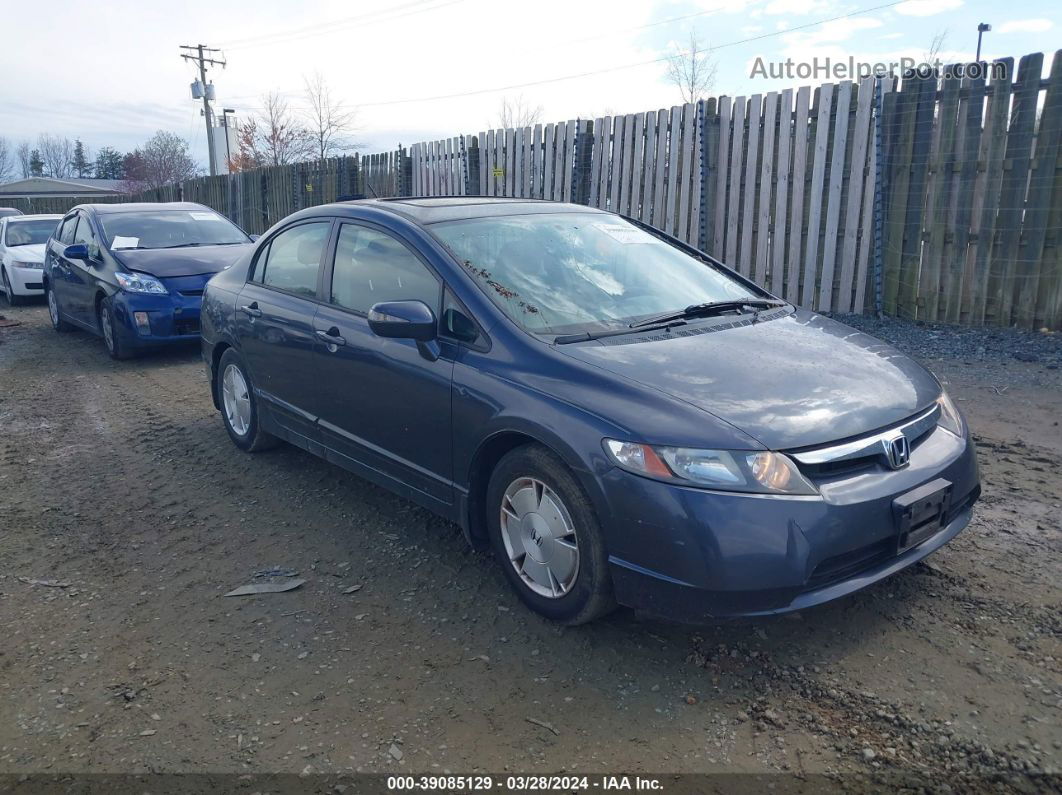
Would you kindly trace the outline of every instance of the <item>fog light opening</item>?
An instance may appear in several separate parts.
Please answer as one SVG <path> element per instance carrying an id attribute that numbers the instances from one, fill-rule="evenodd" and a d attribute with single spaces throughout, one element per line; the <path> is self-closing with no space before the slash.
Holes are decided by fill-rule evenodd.
<path id="1" fill-rule="evenodd" d="M 140 333 L 150 333 L 150 324 L 148 312 L 138 311 L 133 313 L 135 323 Z"/>

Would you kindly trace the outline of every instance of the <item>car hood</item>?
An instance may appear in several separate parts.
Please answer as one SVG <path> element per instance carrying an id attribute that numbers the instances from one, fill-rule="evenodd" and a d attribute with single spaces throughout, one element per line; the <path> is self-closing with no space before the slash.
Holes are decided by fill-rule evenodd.
<path id="1" fill-rule="evenodd" d="M 217 273 L 234 263 L 253 243 L 232 245 L 192 247 L 173 249 L 121 249 L 111 252 L 116 260 L 129 269 L 150 274 L 159 278 Z"/>
<path id="2" fill-rule="evenodd" d="M 28 244 L 17 246 L 9 247 L 8 251 L 14 261 L 34 262 L 43 262 L 45 253 L 45 244 Z"/>
<path id="3" fill-rule="evenodd" d="M 870 336 L 814 313 L 799 310 L 786 316 L 707 333 L 622 344 L 585 344 L 557 346 L 556 350 L 693 405 L 744 431 L 769 449 L 784 450 L 826 443 L 862 434 L 899 422 L 931 404 L 940 394 L 940 385 L 928 371 L 898 350 Z"/>

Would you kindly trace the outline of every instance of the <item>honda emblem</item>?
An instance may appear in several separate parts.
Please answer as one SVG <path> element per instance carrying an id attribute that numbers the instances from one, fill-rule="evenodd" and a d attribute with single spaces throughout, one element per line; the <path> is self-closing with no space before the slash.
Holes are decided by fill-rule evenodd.
<path id="1" fill-rule="evenodd" d="M 902 433 L 883 442 L 887 459 L 889 464 L 892 469 L 900 469 L 908 465 L 910 460 L 910 446 L 908 438 Z"/>

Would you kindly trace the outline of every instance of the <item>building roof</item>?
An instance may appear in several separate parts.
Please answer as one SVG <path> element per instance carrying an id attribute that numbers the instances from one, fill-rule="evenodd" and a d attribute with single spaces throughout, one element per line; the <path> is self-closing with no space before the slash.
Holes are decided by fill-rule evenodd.
<path id="1" fill-rule="evenodd" d="M 121 194 L 122 180 L 75 178 L 28 177 L 0 185 L 0 197 L 66 196 L 113 195 Z"/>

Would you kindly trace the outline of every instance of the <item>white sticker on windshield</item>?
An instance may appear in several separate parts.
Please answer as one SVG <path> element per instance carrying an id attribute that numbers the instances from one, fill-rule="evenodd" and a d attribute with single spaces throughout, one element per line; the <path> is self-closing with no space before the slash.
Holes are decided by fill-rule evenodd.
<path id="1" fill-rule="evenodd" d="M 215 220 L 216 217 L 214 213 L 206 212 L 196 212 L 194 211 L 189 213 L 193 220 L 202 221 L 210 221 Z"/>
<path id="2" fill-rule="evenodd" d="M 136 248 L 139 243 L 139 238 L 134 237 L 114 236 L 111 246 L 112 250 L 121 249 Z"/>
<path id="3" fill-rule="evenodd" d="M 632 226 L 617 224 L 598 223 L 593 225 L 598 229 L 604 232 L 621 244 L 625 245 L 650 243 L 654 241 L 653 237 L 642 230 Z"/>

